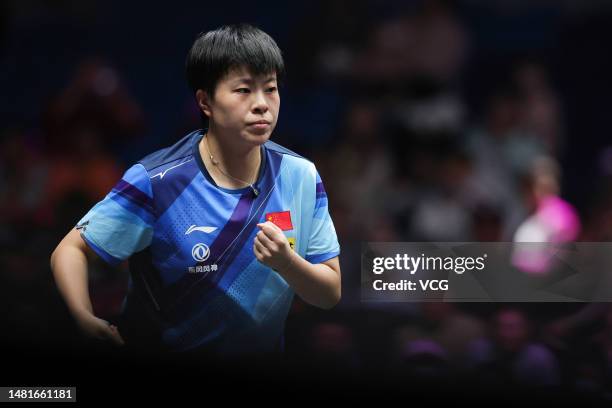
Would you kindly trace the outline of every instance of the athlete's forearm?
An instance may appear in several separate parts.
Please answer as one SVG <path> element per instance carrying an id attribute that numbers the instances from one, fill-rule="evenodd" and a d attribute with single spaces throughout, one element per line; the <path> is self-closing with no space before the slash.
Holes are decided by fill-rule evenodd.
<path id="1" fill-rule="evenodd" d="M 88 267 L 86 254 L 79 247 L 67 244 L 61 243 L 52 254 L 50 263 L 54 278 L 60 293 L 64 299 L 72 315 L 77 319 L 93 314 L 93 309 L 88 288 Z"/>
<path id="2" fill-rule="evenodd" d="M 288 267 L 279 272 L 287 282 L 293 289 L 298 296 L 308 303 L 324 309 L 328 309 L 334 306 L 339 302 L 341 295 L 341 287 L 340 274 L 329 266 L 324 264 L 312 264 L 297 254 L 293 253 Z"/>
<path id="3" fill-rule="evenodd" d="M 77 324 L 84 334 L 100 340 L 108 340 L 118 345 L 123 345 L 124 341 L 117 328 L 105 320 L 99 318 L 94 315 L 88 288 L 88 249 L 77 230 L 73 229 L 58 246 L 51 256 L 50 264 L 58 288 Z"/>

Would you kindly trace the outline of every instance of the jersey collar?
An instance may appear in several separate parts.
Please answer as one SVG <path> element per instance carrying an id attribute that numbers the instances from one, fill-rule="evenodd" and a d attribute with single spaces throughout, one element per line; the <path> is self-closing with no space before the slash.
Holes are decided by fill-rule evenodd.
<path id="1" fill-rule="evenodd" d="M 193 154 L 200 170 L 206 179 L 214 186 L 218 189 L 227 193 L 234 194 L 242 194 L 250 190 L 249 186 L 237 189 L 230 189 L 218 186 L 214 180 L 210 175 L 202 159 L 198 146 L 203 137 L 205 137 L 208 129 L 199 129 L 196 133 L 196 135 L 193 140 Z M 259 190 L 259 184 L 266 170 L 267 164 L 267 154 L 265 144 L 260 146 L 262 160 L 256 182 L 252 185 Z"/>

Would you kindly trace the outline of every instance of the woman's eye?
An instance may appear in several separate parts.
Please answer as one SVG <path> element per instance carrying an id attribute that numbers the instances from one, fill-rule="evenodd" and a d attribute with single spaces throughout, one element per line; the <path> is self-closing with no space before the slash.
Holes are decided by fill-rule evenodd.
<path id="1" fill-rule="evenodd" d="M 275 87 L 270 87 L 272 88 L 268 88 L 267 91 L 271 93 L 274 92 L 276 92 L 277 88 Z"/>
<path id="2" fill-rule="evenodd" d="M 251 91 L 247 88 L 240 88 L 236 90 L 236 92 L 241 93 L 247 93 Z"/>

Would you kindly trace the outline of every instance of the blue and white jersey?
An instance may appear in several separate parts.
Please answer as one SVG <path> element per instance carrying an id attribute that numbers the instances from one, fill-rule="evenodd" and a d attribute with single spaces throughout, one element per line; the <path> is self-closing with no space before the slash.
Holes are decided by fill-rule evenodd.
<path id="1" fill-rule="evenodd" d="M 251 188 L 231 190 L 217 186 L 206 170 L 197 147 L 206 131 L 198 130 L 189 134 L 172 146 L 152 153 L 128 169 L 110 193 L 90 210 L 77 224 L 83 238 L 100 257 L 114 265 L 128 258 L 130 270 L 129 290 L 123 304 L 119 329 L 127 343 L 155 345 L 171 351 L 183 351 L 202 347 L 223 352 L 246 351 L 271 351 L 279 347 L 294 292 L 280 275 L 257 260 L 253 252 L 253 241 L 259 229 L 256 225 L 279 213 L 290 223 L 283 230 L 295 252 L 310 262 L 319 263 L 338 256 L 340 251 L 335 229 L 329 214 L 327 197 L 320 177 L 313 163 L 270 141 L 262 146 L 262 163 L 256 187 L 260 194 L 255 195 Z"/>

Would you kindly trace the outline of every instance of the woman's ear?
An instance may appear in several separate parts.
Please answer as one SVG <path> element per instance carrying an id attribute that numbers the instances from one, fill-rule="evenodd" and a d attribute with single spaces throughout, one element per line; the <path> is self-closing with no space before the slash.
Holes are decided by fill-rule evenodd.
<path id="1" fill-rule="evenodd" d="M 204 90 L 200 89 L 198 89 L 195 94 L 196 98 L 199 108 L 206 116 L 210 118 L 211 114 L 210 100 L 208 94 Z"/>

